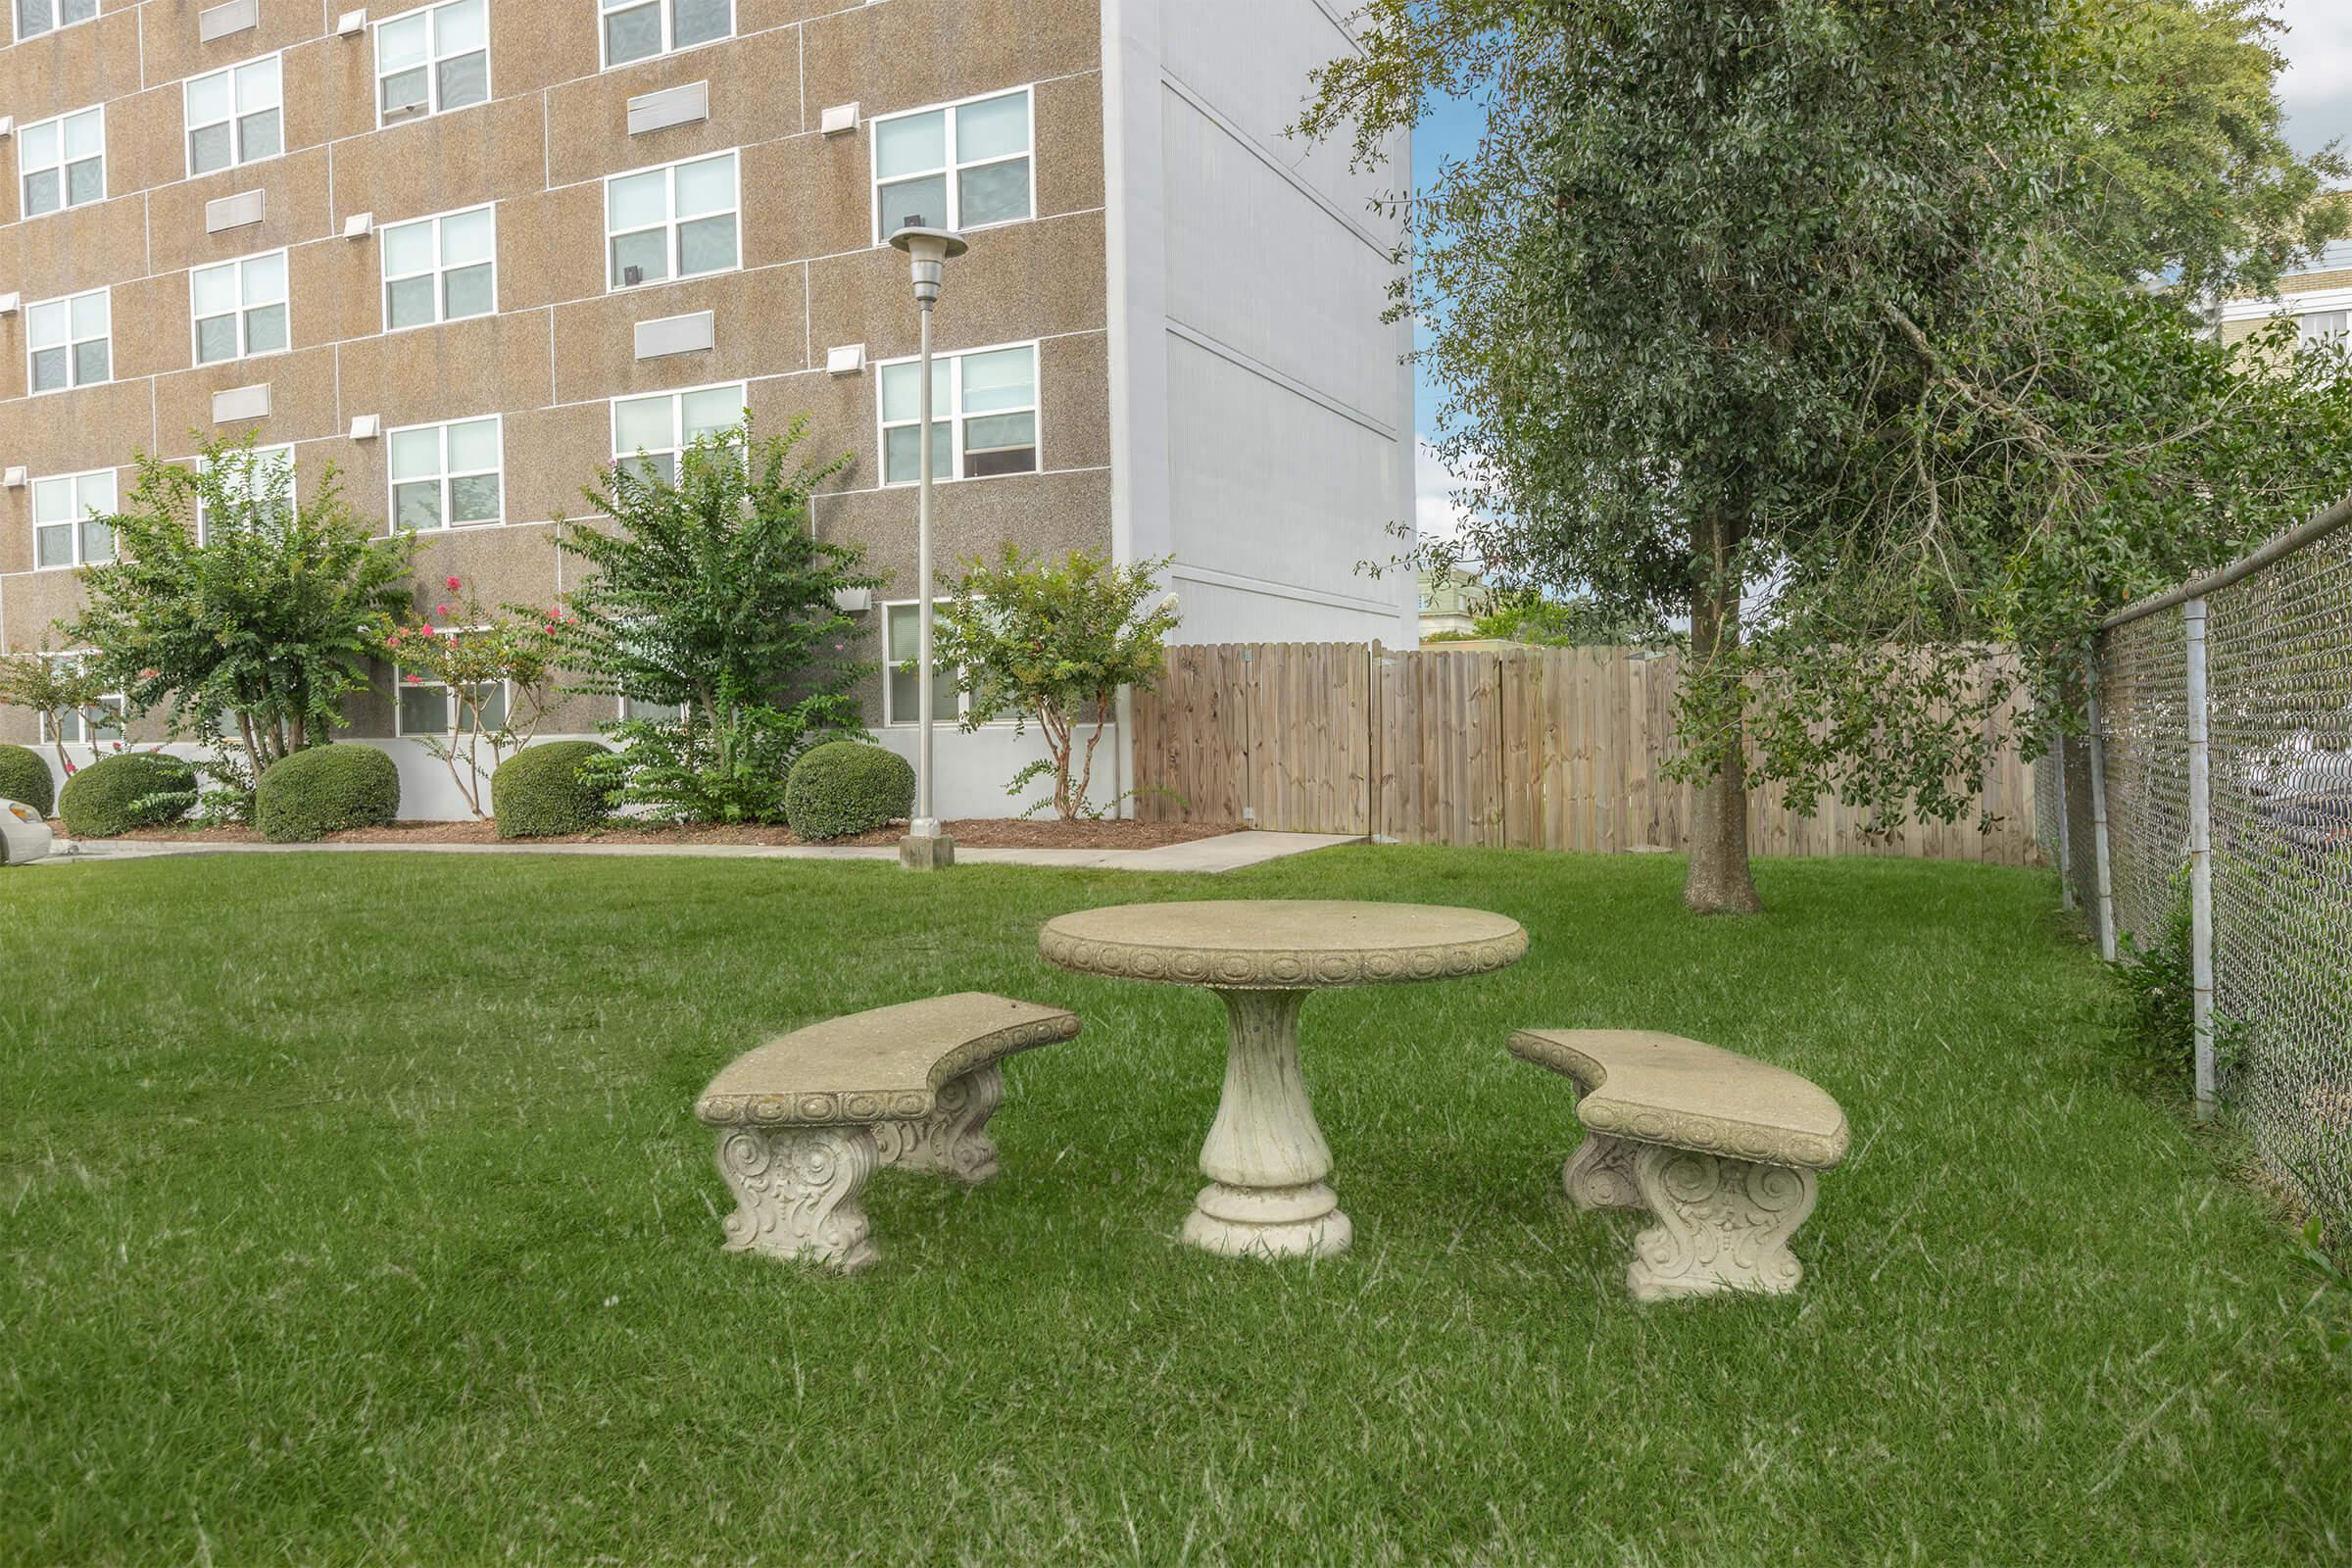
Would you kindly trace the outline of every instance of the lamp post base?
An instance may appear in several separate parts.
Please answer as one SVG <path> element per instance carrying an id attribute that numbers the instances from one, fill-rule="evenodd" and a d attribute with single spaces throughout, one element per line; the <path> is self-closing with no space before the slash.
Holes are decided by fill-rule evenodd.
<path id="1" fill-rule="evenodd" d="M 899 842 L 901 865 L 907 870 L 926 871 L 944 869 L 953 865 L 955 858 L 955 841 L 952 836 L 941 833 L 909 834 Z"/>

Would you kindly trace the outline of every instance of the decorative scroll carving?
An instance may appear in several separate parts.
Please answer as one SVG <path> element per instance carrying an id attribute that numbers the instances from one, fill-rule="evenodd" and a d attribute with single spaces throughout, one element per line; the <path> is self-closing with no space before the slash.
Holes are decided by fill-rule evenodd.
<path id="1" fill-rule="evenodd" d="M 779 1258 L 812 1263 L 847 1274 L 878 1260 L 861 1200 L 864 1187 L 880 1162 L 873 1136 L 865 1127 L 730 1128 L 718 1137 L 717 1164 L 740 1205 L 724 1222 L 727 1250 L 755 1250 Z"/>
<path id="2" fill-rule="evenodd" d="M 1634 1169 L 1642 1200 L 1658 1222 L 1636 1237 L 1637 1258 L 1628 1271 L 1628 1287 L 1638 1300 L 1650 1301 L 1740 1291 L 1782 1295 L 1795 1289 L 1803 1268 L 1787 1245 L 1818 1201 L 1818 1179 L 1814 1172 L 1652 1145 L 1638 1148 Z"/>
<path id="3" fill-rule="evenodd" d="M 1640 1146 L 1590 1130 L 1562 1167 L 1563 1186 L 1570 1200 L 1581 1210 L 1607 1209 L 1641 1209 L 1644 1206 L 1633 1166 Z"/>
<path id="4" fill-rule="evenodd" d="M 996 1176 L 999 1166 L 997 1147 L 983 1131 L 1004 1097 L 1001 1069 L 991 1062 L 944 1083 L 937 1092 L 933 1110 L 921 1119 L 882 1122 L 872 1129 L 881 1163 L 899 1168 L 944 1175 L 976 1186 Z"/>

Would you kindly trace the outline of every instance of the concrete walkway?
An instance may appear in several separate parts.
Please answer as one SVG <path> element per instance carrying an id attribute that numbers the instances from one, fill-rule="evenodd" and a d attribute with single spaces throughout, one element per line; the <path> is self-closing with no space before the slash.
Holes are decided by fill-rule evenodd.
<path id="1" fill-rule="evenodd" d="M 773 858 L 896 861 L 896 847 L 685 845 L 674 846 L 586 843 L 532 845 L 458 843 L 351 843 L 292 845 L 128 840 L 80 842 L 61 840 L 48 858 L 33 864 L 57 866 L 200 855 L 393 854 L 672 857 L 741 859 Z M 957 863 L 1216 874 L 1343 844 L 1362 842 L 1355 836 L 1250 831 L 1144 850 L 1027 848 L 957 848 Z"/>

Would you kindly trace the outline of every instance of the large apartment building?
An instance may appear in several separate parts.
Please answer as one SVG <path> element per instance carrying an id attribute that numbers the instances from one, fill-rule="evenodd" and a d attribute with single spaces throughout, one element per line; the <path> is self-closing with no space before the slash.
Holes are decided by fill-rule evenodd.
<path id="1" fill-rule="evenodd" d="M 1387 525 L 1412 516 L 1409 328 L 1381 321 L 1398 231 L 1374 199 L 1408 180 L 1404 148 L 1378 172 L 1286 138 L 1317 65 L 1350 48 L 1343 0 L 455 0 L 353 9 L 343 0 L 0 0 L 10 12 L 0 85 L 0 644 L 32 645 L 77 603 L 74 567 L 111 547 L 89 518 L 127 492 L 133 452 L 184 458 L 206 434 L 252 435 L 309 495 L 332 465 L 361 513 L 425 536 L 420 578 L 465 577 L 487 603 L 547 603 L 564 587 L 550 519 L 584 513 L 581 485 L 618 455 L 663 455 L 747 412 L 765 430 L 809 414 L 811 451 L 855 455 L 815 509 L 820 534 L 860 543 L 892 584 L 862 615 L 877 660 L 908 657 L 912 632 L 915 318 L 905 260 L 883 241 L 907 217 L 967 231 L 936 319 L 944 436 L 938 547 L 949 560 L 1014 539 L 1033 549 L 1169 558 L 1187 641 L 1410 638 L 1410 576 L 1356 569 L 1396 552 Z M 416 815 L 455 805 L 428 755 L 401 738 L 444 722 L 445 699 L 383 673 L 349 735 L 394 749 Z M 1031 744 L 995 729 L 942 739 L 943 810 L 990 811 Z M 876 734 L 905 746 L 910 681 L 875 680 L 867 708 Z M 583 733 L 608 714 L 575 700 L 548 729 Z M 0 710 L 0 740 L 36 741 L 34 716 Z"/>
<path id="2" fill-rule="evenodd" d="M 2247 297 L 2221 302 L 2215 310 L 2225 339 L 2243 339 L 2269 319 L 2283 316 L 2295 319 L 2299 337 L 2306 342 L 2340 341 L 2352 336 L 2352 240 L 2333 241 L 2308 263 L 2281 276 L 2275 294 L 2268 297 Z"/>

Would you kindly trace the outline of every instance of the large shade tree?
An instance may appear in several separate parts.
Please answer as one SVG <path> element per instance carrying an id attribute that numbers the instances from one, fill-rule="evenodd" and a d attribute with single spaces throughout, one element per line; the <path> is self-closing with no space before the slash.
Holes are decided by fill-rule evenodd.
<path id="1" fill-rule="evenodd" d="M 2147 276 L 2183 265 L 2217 287 L 2250 244 L 2275 261 L 2302 236 L 2263 183 L 2272 174 L 2312 183 L 2280 140 L 2263 76 L 2271 137 L 2127 139 L 2145 200 L 2127 224 L 2091 187 L 2091 116 L 2120 114 L 2118 14 L 2123 0 L 1372 0 L 1361 51 L 1321 72 L 1302 131 L 1354 134 L 1360 159 L 1442 98 L 1472 98 L 1488 115 L 1476 152 L 1438 170 L 1408 206 L 1412 270 L 1400 300 L 1430 326 L 1427 361 L 1442 391 L 1440 450 L 1471 482 L 1464 547 L 1509 588 L 1587 596 L 1606 613 L 1690 626 L 1681 727 L 1695 797 L 1687 903 L 1704 912 L 1755 909 L 1745 834 L 1747 785 L 1758 770 L 1806 809 L 1825 787 L 1878 808 L 1883 822 L 1964 809 L 1988 708 L 2010 695 L 1980 655 L 1988 640 L 2023 647 L 2031 683 L 2047 697 L 2096 610 L 2228 552 L 2348 479 L 2348 397 L 2319 378 L 2258 374 Z M 2182 225 L 2183 189 L 2223 212 Z"/>

